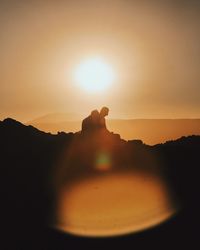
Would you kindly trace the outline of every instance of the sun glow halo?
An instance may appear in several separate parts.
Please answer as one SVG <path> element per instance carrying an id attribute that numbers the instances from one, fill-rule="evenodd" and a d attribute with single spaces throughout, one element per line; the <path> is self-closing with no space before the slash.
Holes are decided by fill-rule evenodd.
<path id="1" fill-rule="evenodd" d="M 108 88 L 113 83 L 115 76 L 114 78 L 114 73 L 111 66 L 103 61 L 102 59 L 94 58 L 93 59 L 89 59 L 79 64 L 75 72 L 75 82 L 85 90 L 89 92 L 100 92 Z"/>

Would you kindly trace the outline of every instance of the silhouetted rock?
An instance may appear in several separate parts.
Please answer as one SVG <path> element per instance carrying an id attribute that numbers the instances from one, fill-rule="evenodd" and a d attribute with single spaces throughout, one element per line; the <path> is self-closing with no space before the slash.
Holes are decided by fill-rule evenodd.
<path id="1" fill-rule="evenodd" d="M 200 136 L 195 136 L 183 137 L 174 141 L 169 141 L 165 143 L 152 146 L 145 145 L 141 140 L 124 141 L 117 135 L 109 132 L 103 133 L 97 133 L 91 140 L 90 136 L 82 137 L 81 133 L 69 133 L 61 132 L 56 135 L 45 133 L 31 126 L 26 126 L 21 123 L 10 118 L 0 122 L 1 179 L 0 183 L 1 201 L 1 225 L 4 230 L 4 237 L 9 245 L 9 239 L 12 239 L 11 245 L 20 246 L 12 249 L 22 249 L 23 242 L 42 242 L 49 245 L 49 234 L 54 236 L 59 232 L 54 232 L 47 228 L 48 223 L 53 209 L 55 195 L 53 183 L 57 177 L 52 174 L 59 167 L 64 167 L 57 172 L 63 177 L 63 181 L 77 173 L 84 174 L 86 169 L 92 173 L 97 170 L 90 168 L 90 164 L 95 160 L 96 154 L 100 149 L 108 152 L 111 156 L 114 167 L 121 169 L 124 167 L 142 168 L 149 171 L 159 171 L 164 175 L 174 197 L 174 200 L 179 203 L 180 211 L 175 219 L 164 225 L 142 234 L 142 236 L 128 236 L 123 239 L 137 245 L 137 239 L 144 245 L 148 242 L 155 243 L 159 239 L 165 242 L 173 241 L 174 234 L 180 245 L 183 236 L 194 242 L 197 236 L 197 232 L 195 226 L 200 222 L 199 217 L 200 206 L 198 200 L 200 196 L 199 168 L 200 164 L 199 152 L 200 148 Z M 66 238 L 66 242 L 74 242 L 72 238 Z M 45 249 L 45 245 L 43 248 L 39 246 L 37 249 Z"/>
<path id="2" fill-rule="evenodd" d="M 131 143 L 133 145 L 138 146 L 142 146 L 143 145 L 143 141 L 141 140 L 131 140 L 127 142 Z"/>

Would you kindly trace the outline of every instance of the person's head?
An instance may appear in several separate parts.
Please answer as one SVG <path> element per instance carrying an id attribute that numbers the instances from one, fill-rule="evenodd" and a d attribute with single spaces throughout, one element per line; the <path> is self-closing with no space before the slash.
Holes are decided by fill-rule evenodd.
<path id="1" fill-rule="evenodd" d="M 107 116 L 109 112 L 109 109 L 107 107 L 103 107 L 100 112 L 100 116 L 103 117 Z"/>
<path id="2" fill-rule="evenodd" d="M 91 113 L 92 120 L 93 119 L 95 119 L 93 120 L 98 119 L 99 115 L 99 114 L 98 110 L 93 110 Z"/>

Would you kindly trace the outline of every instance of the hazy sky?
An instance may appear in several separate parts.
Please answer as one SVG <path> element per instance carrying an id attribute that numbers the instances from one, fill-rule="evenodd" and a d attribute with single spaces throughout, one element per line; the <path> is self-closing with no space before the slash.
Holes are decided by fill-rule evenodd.
<path id="1" fill-rule="evenodd" d="M 44 114 L 54 112 L 72 112 L 86 114 L 92 109 L 104 105 L 110 106 L 112 117 L 137 118 L 159 118 L 200 117 L 200 1 L 157 1 L 105 0 L 37 1 L 0 1 L 0 119 L 9 116 L 25 121 Z M 111 88 L 107 91 L 97 94 L 89 94 L 74 84 L 72 75 L 77 65 L 86 59 L 95 56 L 99 56 L 112 66 L 116 73 L 116 79 Z"/>

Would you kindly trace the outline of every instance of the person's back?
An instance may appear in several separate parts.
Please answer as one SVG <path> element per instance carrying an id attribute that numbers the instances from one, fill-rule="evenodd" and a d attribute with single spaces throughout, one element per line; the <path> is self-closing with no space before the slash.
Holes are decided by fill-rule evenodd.
<path id="1" fill-rule="evenodd" d="M 86 117 L 82 122 L 82 133 L 90 133 L 96 131 L 98 128 L 99 121 L 100 119 L 99 112 L 97 110 L 93 110 L 90 115 L 91 116 Z"/>
<path id="2" fill-rule="evenodd" d="M 85 133 L 89 131 L 90 127 L 90 116 L 86 117 L 82 122 L 82 133 Z"/>

